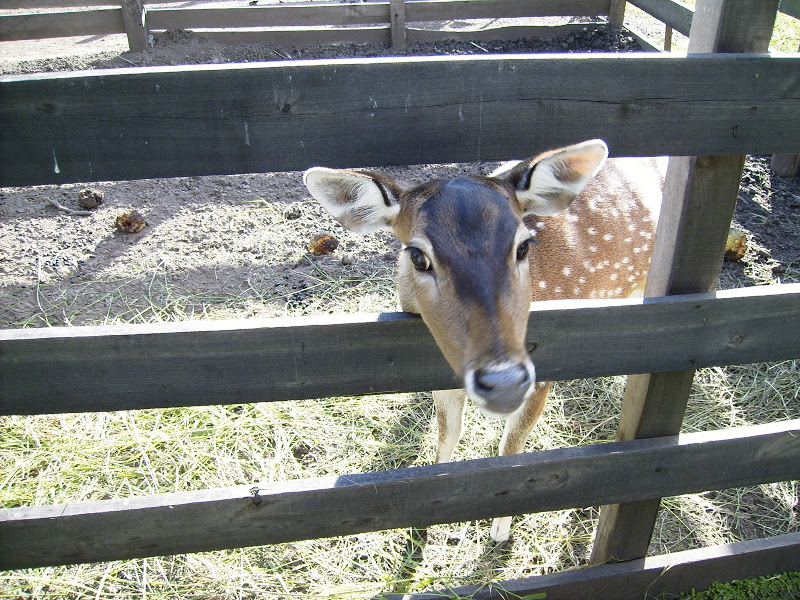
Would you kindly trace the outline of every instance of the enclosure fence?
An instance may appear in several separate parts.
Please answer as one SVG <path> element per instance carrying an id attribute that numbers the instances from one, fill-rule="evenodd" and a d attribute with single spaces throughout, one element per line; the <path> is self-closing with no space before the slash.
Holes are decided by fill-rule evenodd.
<path id="1" fill-rule="evenodd" d="M 234 3 L 229 6 L 204 7 L 202 2 L 187 3 L 174 0 L 83 0 L 70 7 L 71 0 L 8 0 L 0 4 L 0 41 L 36 39 L 85 35 L 126 34 L 132 51 L 141 51 L 169 30 L 191 30 L 208 39 L 230 42 L 257 42 L 282 46 L 341 43 L 389 44 L 402 48 L 406 43 L 452 39 L 485 40 L 564 35 L 587 26 L 587 22 L 557 25 L 541 25 L 519 20 L 540 17 L 566 16 L 605 21 L 617 26 L 622 25 L 626 2 L 614 0 L 390 0 L 353 3 L 322 2 Z M 673 31 L 689 36 L 694 10 L 677 0 L 630 0 L 626 3 L 638 7 L 665 24 L 667 46 Z M 779 0 L 779 11 L 800 19 L 800 0 Z M 488 20 L 489 24 L 455 29 L 446 27 L 446 22 Z M 654 43 L 634 30 L 634 35 L 645 49 L 655 49 Z"/>
<path id="2" fill-rule="evenodd" d="M 661 216 L 669 225 L 656 241 L 645 300 L 540 303 L 534 306 L 526 340 L 541 379 L 556 380 L 630 373 L 617 442 L 414 468 L 281 483 L 48 506 L 19 507 L 0 510 L 0 568 L 9 569 L 202 551 L 603 504 L 590 568 L 451 592 L 476 598 L 544 592 L 548 599 L 644 597 L 702 587 L 711 581 L 800 569 L 800 533 L 645 559 L 660 497 L 800 478 L 800 420 L 678 436 L 693 374 L 698 367 L 800 358 L 800 285 L 781 285 L 714 292 L 745 153 L 797 152 L 800 134 L 800 58 L 765 54 L 778 2 L 701 0 L 692 21 L 688 58 L 657 54 L 395 58 L 129 69 L 0 77 L 0 186 L 20 186 L 160 177 L 298 170 L 313 166 L 388 165 L 499 160 L 593 137 L 606 138 L 613 154 L 631 156 L 672 155 Z M 420 319 L 403 313 L 279 319 L 0 331 L 0 414 L 39 414 L 266 401 L 450 388 L 453 375 Z M 619 15 L 620 3 L 560 3 L 606 14 Z M 635 2 L 665 12 L 676 3 Z M 408 15 L 427 2 L 407 2 Z"/>

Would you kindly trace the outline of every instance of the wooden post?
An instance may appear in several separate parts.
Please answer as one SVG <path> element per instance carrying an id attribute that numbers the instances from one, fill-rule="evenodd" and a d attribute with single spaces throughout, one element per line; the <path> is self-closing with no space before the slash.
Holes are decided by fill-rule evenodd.
<path id="1" fill-rule="evenodd" d="M 789 177 L 800 176 L 800 154 L 773 154 L 771 161 L 771 169 L 779 176 Z M 798 46 L 798 51 L 800 54 L 800 46 Z"/>
<path id="2" fill-rule="evenodd" d="M 148 48 L 148 35 L 145 26 L 145 15 L 142 0 L 121 0 L 123 20 L 128 39 L 130 51 L 135 52 L 141 52 Z"/>
<path id="3" fill-rule="evenodd" d="M 390 19 L 391 39 L 392 47 L 398 49 L 406 48 L 406 27 L 405 0 L 390 0 Z"/>
<path id="4" fill-rule="evenodd" d="M 744 156 L 671 157 L 666 178 L 663 201 L 645 295 L 649 297 L 685 293 L 712 291 L 716 287 L 723 258 L 725 241 L 735 207 L 744 163 Z M 734 0 L 698 0 L 690 36 L 689 53 L 734 52 L 767 52 L 779 0 L 755 0 L 745 3 Z M 617 440 L 679 434 L 695 371 L 632 375 L 627 384 Z M 591 559 L 593 563 L 644 558 L 647 552 L 660 500 L 602 506 Z"/>
<path id="5" fill-rule="evenodd" d="M 672 46 L 673 30 L 672 26 L 666 25 L 665 28 L 664 49 L 665 53 L 671 51 Z"/>
<path id="6" fill-rule="evenodd" d="M 611 0 L 609 5 L 608 14 L 608 18 L 609 24 L 615 27 L 623 27 L 624 15 L 626 7 L 626 0 Z"/>

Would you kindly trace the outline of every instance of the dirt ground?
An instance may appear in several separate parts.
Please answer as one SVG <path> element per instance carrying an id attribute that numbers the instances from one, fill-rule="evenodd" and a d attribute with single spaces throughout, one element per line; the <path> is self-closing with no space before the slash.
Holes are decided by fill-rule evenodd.
<path id="1" fill-rule="evenodd" d="M 200 317 L 220 318 L 287 315 L 348 310 L 396 310 L 391 285 L 399 244 L 388 235 L 357 236 L 344 231 L 325 214 L 304 189 L 300 173 L 217 176 L 0 189 L 0 328 L 155 321 Z M 734 224 L 748 233 L 749 248 L 744 261 L 724 264 L 722 287 L 800 280 L 800 180 L 775 176 L 769 170 L 769 157 L 748 157 Z M 109 67 L 347 56 L 373 56 L 393 54 L 390 48 L 353 45 L 280 49 L 265 45 L 213 43 L 186 31 L 175 31 L 144 53 L 123 52 L 124 48 L 99 45 L 99 52 L 80 52 L 62 56 L 31 54 L 23 43 L 17 61 L 5 43 L 0 54 L 5 74 Z M 624 32 L 589 26 L 577 34 L 552 40 L 520 40 L 488 43 L 450 42 L 411 45 L 406 54 L 458 54 L 492 52 L 612 51 L 636 50 L 636 41 Z M 454 174 L 488 172 L 495 164 L 431 165 L 390 170 L 410 182 Z M 79 190 L 95 187 L 104 193 L 103 203 L 83 217 L 57 209 L 55 204 L 77 211 Z M 319 232 L 331 233 L 341 242 L 333 254 L 318 256 L 308 252 L 309 241 Z M 147 225 L 137 233 L 120 232 L 115 224 L 119 214 L 136 209 Z"/>

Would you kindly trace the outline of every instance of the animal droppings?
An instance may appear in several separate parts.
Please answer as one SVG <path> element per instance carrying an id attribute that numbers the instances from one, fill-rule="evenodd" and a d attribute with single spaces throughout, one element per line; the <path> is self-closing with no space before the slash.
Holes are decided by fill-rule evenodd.
<path id="1" fill-rule="evenodd" d="M 88 188 L 79 191 L 78 196 L 78 201 L 81 207 L 88 209 L 95 209 L 104 202 L 104 192 L 98 189 Z"/>
<path id="2" fill-rule="evenodd" d="M 136 233 L 140 231 L 145 227 L 146 223 L 141 215 L 136 210 L 120 214 L 116 219 L 116 226 L 119 231 L 126 233 Z"/>
<path id="3" fill-rule="evenodd" d="M 745 232 L 737 229 L 731 228 L 727 237 L 724 257 L 726 261 L 733 262 L 741 261 L 744 257 L 747 249 L 747 236 Z"/>
<path id="4" fill-rule="evenodd" d="M 314 236 L 308 246 L 309 253 L 316 255 L 326 255 L 331 254 L 335 251 L 339 244 L 339 240 L 331 234 L 327 233 L 321 233 Z"/>

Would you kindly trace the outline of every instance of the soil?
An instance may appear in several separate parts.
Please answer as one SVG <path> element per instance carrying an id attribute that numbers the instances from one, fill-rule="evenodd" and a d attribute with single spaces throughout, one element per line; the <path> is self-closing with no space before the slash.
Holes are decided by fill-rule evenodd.
<path id="1" fill-rule="evenodd" d="M 320 312 L 396 310 L 391 285 L 399 243 L 386 233 L 361 237 L 342 230 L 309 196 L 298 173 L 265 173 L 221 177 L 216 176 L 0 189 L 0 328 L 207 318 L 272 316 Z M 725 287 L 800 280 L 800 180 L 778 177 L 769 171 L 769 157 L 748 157 L 734 223 L 747 233 L 749 247 L 743 261 L 724 264 L 721 285 Z M 115 50 L 13 60 L 3 53 L 2 70 L 6 74 L 95 68 L 387 55 L 399 54 L 389 48 L 353 44 L 282 49 L 266 45 L 214 43 L 186 31 L 169 32 L 154 48 L 140 54 Z M 403 54 L 461 54 L 515 52 L 626 51 L 639 48 L 627 32 L 589 25 L 577 34 L 547 41 L 531 39 L 497 42 L 449 42 L 411 45 Z M 465 173 L 487 173 L 497 165 L 487 164 L 430 165 L 386 170 L 410 182 Z M 313 254 L 308 246 L 319 234 L 335 237 L 339 244 L 331 253 Z M 102 191 L 102 203 L 89 211 L 79 204 L 79 193 L 88 187 Z M 146 225 L 125 231 L 117 225 L 122 214 L 136 211 Z"/>

